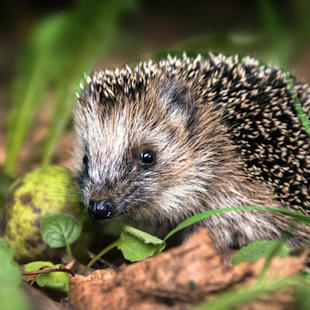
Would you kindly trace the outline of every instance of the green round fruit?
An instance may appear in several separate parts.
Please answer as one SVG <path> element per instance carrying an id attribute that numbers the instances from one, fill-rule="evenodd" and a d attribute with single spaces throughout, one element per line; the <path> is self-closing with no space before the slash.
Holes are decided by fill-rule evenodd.
<path id="1" fill-rule="evenodd" d="M 81 213 L 79 193 L 72 179 L 70 171 L 67 168 L 59 166 L 51 166 L 38 169 L 19 178 L 12 184 L 9 190 L 5 207 L 3 213 L 3 223 L 4 237 L 10 247 L 14 250 L 15 258 L 18 262 L 25 262 L 37 259 L 50 259 L 60 254 L 58 249 L 52 249 L 42 241 L 40 231 L 40 225 L 41 219 L 47 215 L 55 213 L 67 213 L 79 217 Z"/>

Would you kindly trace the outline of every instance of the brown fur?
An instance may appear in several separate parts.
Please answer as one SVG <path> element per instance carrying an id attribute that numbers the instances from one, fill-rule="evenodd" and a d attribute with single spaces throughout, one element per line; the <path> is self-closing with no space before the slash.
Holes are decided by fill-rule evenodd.
<path id="1" fill-rule="evenodd" d="M 259 68 L 253 59 L 244 60 L 239 66 L 237 59 L 212 56 L 210 60 L 172 59 L 168 58 L 158 65 L 150 63 L 135 67 L 134 71 L 128 68 L 118 71 L 99 72 L 89 79 L 87 86 L 83 88 L 75 114 L 75 121 L 78 139 L 76 150 L 76 169 L 85 204 L 88 205 L 90 200 L 98 200 L 109 197 L 115 207 L 115 216 L 126 223 L 162 237 L 183 220 L 192 215 L 206 210 L 240 206 L 267 206 L 306 210 L 305 202 L 298 203 L 299 196 L 290 193 L 285 197 L 279 193 L 286 185 L 287 179 L 281 179 L 285 171 L 280 173 L 279 181 L 271 181 L 278 164 L 276 153 L 283 149 L 282 142 L 270 144 L 272 136 L 268 130 L 258 135 L 254 129 L 242 128 L 249 122 L 253 122 L 253 112 L 262 110 L 266 114 L 273 109 L 272 104 L 259 105 L 255 100 L 257 94 L 287 106 L 293 105 L 290 93 L 280 71 L 276 71 L 274 80 L 270 79 L 273 71 L 271 67 Z M 257 239 L 278 239 L 292 220 L 285 215 L 258 211 L 234 211 L 212 216 L 200 223 L 207 226 L 217 249 L 224 251 L 229 247 L 239 247 Z M 156 154 L 156 165 L 144 169 L 138 164 L 139 152 L 145 148 L 154 150 Z M 300 223 L 289 243 L 294 246 L 300 246 L 310 235 L 310 228 Z M 299 182 L 300 188 L 306 188 L 305 197 L 309 197 L 308 175 L 306 170 L 299 170 L 288 181 L 292 183 L 301 178 L 305 182 Z M 305 86 L 296 86 L 300 96 L 304 101 L 304 107 L 309 106 L 309 89 Z M 300 159 L 310 163 L 308 149 L 298 157 L 289 150 L 292 157 L 291 168 Z M 257 158 L 262 162 L 256 165 L 256 157 L 262 147 L 272 155 Z M 296 115 L 291 114 L 291 123 L 297 124 L 301 135 L 304 133 Z M 246 144 L 255 143 L 255 139 L 259 139 L 250 155 Z M 86 153 L 89 160 L 86 171 L 81 160 Z M 270 158 L 272 164 L 266 177 L 265 164 Z M 287 128 L 281 135 L 291 135 Z M 277 89 L 275 81 L 282 82 Z M 237 105 L 245 105 L 237 110 Z M 264 120 L 258 119 L 258 125 Z"/>

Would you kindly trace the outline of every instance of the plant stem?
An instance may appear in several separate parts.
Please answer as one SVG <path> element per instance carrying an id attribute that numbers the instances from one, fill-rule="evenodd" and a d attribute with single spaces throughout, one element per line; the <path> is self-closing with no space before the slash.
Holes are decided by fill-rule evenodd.
<path id="1" fill-rule="evenodd" d="M 85 275 L 85 274 L 94 263 L 101 257 L 106 253 L 112 249 L 112 248 L 117 247 L 120 243 L 120 239 L 118 239 L 112 243 L 105 248 L 90 261 L 87 265 L 82 274 Z"/>
<path id="2" fill-rule="evenodd" d="M 71 248 L 69 244 L 69 243 L 66 242 L 66 250 L 68 258 L 68 262 L 72 261 L 72 253 Z"/>

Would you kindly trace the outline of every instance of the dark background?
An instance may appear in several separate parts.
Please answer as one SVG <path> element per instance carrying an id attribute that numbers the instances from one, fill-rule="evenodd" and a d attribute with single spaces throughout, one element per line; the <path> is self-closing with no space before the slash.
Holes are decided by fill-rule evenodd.
<path id="1" fill-rule="evenodd" d="M 111 68 L 153 57 L 160 51 L 208 52 L 229 54 L 249 55 L 291 71 L 300 78 L 310 82 L 310 1 L 304 0 L 291 1 L 287 0 L 271 1 L 264 0 L 250 1 L 241 0 L 193 1 L 140 1 L 128 0 L 129 5 L 118 12 L 113 23 L 98 21 L 99 26 L 92 29 L 86 36 L 94 35 L 89 43 L 82 34 L 93 20 L 92 15 L 102 3 L 107 7 L 122 1 L 79 0 L 73 1 L 14 1 L 2 0 L 0 6 L 0 143 L 0 167 L 6 166 L 5 159 L 14 155 L 8 148 L 17 141 L 14 124 L 24 122 L 22 115 L 14 116 L 13 110 L 21 110 L 31 79 L 33 75 L 32 68 L 36 67 L 39 57 L 31 48 L 31 36 L 40 26 L 45 21 L 57 14 L 78 12 L 76 25 L 64 41 L 60 41 L 57 52 L 52 51 L 43 75 L 42 80 L 60 64 L 51 62 L 61 58 L 68 68 L 61 68 L 47 82 L 48 87 L 44 91 L 45 95 L 41 99 L 40 107 L 47 102 L 49 106 L 58 106 L 53 94 L 68 87 L 68 93 L 74 93 L 64 81 L 71 79 L 77 83 L 84 72 L 88 72 L 96 68 Z M 15 154 L 20 159 L 9 168 L 5 168 L 6 172 L 22 171 L 18 167 L 24 159 L 23 152 L 27 153 L 25 142 L 35 140 L 35 145 L 47 135 L 41 129 L 40 140 L 33 131 L 40 119 L 45 127 L 57 116 L 57 112 L 49 120 L 40 118 L 41 108 L 32 113 L 31 124 L 22 129 L 27 133 Z M 82 55 L 92 60 L 89 64 L 80 67 L 74 75 L 70 75 L 70 60 L 88 44 L 92 46 Z M 100 46 L 100 41 L 106 37 L 94 34 L 101 26 L 107 28 L 107 33 L 111 33 L 111 37 L 104 46 Z M 64 133 L 71 131 L 69 115 L 54 141 L 59 141 Z M 40 161 L 42 155 L 36 155 L 24 165 L 22 170 L 29 170 L 28 163 Z M 44 161 L 63 162 L 56 155 Z M 81 59 L 72 60 L 71 68 L 75 68 Z M 33 95 L 33 106 L 39 96 Z M 22 84 L 22 88 L 15 88 L 16 84 Z M 44 152 L 44 145 L 37 154 Z M 44 114 L 52 115 L 50 110 Z"/>

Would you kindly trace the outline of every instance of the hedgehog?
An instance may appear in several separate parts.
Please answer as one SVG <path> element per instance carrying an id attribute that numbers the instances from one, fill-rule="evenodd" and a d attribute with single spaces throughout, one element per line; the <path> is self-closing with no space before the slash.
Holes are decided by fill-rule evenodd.
<path id="1" fill-rule="evenodd" d="M 264 206 L 281 208 L 309 215 L 310 139 L 300 121 L 295 107 L 292 87 L 300 102 L 306 117 L 310 118 L 310 90 L 308 85 L 292 78 L 293 83 L 291 88 L 284 72 L 273 66 L 260 64 L 258 60 L 248 57 L 214 55 L 204 58 L 200 55 L 192 59 L 185 54 L 181 57 L 168 57 L 157 62 L 151 60 L 119 69 L 98 71 L 86 77 L 86 84 L 82 85 L 74 112 L 76 139 L 74 154 L 74 171 L 84 203 L 93 219 L 105 221 L 115 219 L 162 238 L 173 228 L 188 217 L 207 210 L 243 206 Z M 234 210 L 209 217 L 196 224 L 207 227 L 216 248 L 223 252 L 233 248 L 239 248 L 255 240 L 267 240 L 280 239 L 293 221 L 287 215 L 259 210 Z M 294 247 L 302 247 L 310 238 L 310 227 L 303 223 L 297 223 L 287 242 Z M 178 233 L 177 243 L 181 242 L 195 229 L 194 225 Z"/>

